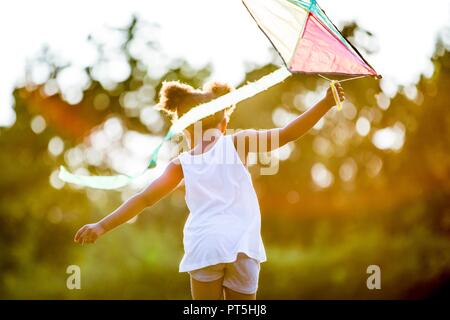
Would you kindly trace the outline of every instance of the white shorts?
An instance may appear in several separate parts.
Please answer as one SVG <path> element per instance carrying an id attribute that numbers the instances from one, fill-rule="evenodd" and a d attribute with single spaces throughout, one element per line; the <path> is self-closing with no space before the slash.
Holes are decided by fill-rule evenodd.
<path id="1" fill-rule="evenodd" d="M 194 279 L 201 282 L 211 282 L 223 278 L 223 286 L 242 294 L 253 294 L 257 292 L 260 267 L 260 263 L 256 260 L 249 257 L 243 253 L 239 253 L 236 261 L 229 263 L 222 263 L 195 270 L 189 272 L 190 276 Z"/>

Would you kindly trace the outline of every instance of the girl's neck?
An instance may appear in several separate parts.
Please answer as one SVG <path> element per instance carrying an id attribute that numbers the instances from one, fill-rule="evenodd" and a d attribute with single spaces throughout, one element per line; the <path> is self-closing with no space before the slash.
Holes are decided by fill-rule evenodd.
<path id="1" fill-rule="evenodd" d="M 218 129 L 213 131 L 215 132 L 212 135 L 209 131 L 208 134 L 196 135 L 191 135 L 191 145 L 193 150 L 196 149 L 196 151 L 200 152 L 204 152 L 206 150 L 204 149 L 209 149 L 210 145 L 212 145 L 216 143 L 216 141 L 224 134 Z"/>

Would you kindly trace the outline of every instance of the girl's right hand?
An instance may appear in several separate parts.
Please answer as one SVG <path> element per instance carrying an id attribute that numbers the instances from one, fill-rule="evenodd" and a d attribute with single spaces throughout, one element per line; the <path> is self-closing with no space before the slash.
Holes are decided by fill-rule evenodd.
<path id="1" fill-rule="evenodd" d="M 325 98 L 323 100 L 328 107 L 330 108 L 336 105 L 337 104 L 335 100 L 333 92 L 331 88 L 332 87 L 328 88 Z M 335 85 L 336 88 L 338 93 L 340 102 L 343 102 L 345 99 L 345 94 L 344 90 L 339 82 L 338 81 Z"/>
<path id="2" fill-rule="evenodd" d="M 105 231 L 103 227 L 102 227 L 100 223 L 94 223 L 92 224 L 88 224 L 79 229 L 74 238 L 74 242 L 83 244 L 86 243 L 95 243 L 98 238 L 105 233 Z"/>

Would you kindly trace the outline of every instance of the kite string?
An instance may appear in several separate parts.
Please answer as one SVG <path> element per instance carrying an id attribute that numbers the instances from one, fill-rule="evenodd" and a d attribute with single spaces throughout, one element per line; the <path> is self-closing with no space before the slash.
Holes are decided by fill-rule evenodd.
<path id="1" fill-rule="evenodd" d="M 341 80 L 333 80 L 326 77 L 320 74 L 318 74 L 318 76 L 330 82 L 340 83 L 354 80 L 361 79 L 367 77 L 367 75 L 364 75 L 350 78 Z"/>
<path id="2" fill-rule="evenodd" d="M 332 91 L 336 104 L 338 110 L 339 112 L 342 108 L 342 102 L 340 101 L 339 94 L 336 87 L 336 84 L 348 81 L 355 80 L 367 77 L 366 75 L 362 76 L 358 76 L 346 79 L 340 80 L 336 80 L 330 79 L 320 74 L 318 74 L 318 76 L 330 82 L 330 87 Z"/>

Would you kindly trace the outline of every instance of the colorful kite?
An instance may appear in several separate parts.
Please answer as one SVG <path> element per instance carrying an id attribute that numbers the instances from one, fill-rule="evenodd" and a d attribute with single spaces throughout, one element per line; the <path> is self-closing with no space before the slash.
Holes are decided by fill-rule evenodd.
<path id="1" fill-rule="evenodd" d="M 342 107 L 334 86 L 337 81 L 331 80 L 322 75 L 335 76 L 351 76 L 352 78 L 340 81 L 352 80 L 362 77 L 370 76 L 381 78 L 359 52 L 341 33 L 331 21 L 315 0 L 242 0 L 244 4 L 262 31 L 268 38 L 283 60 L 289 71 L 293 73 L 317 74 L 330 81 L 339 111 Z"/>
<path id="2" fill-rule="evenodd" d="M 159 151 L 164 142 L 169 141 L 174 135 L 182 132 L 185 128 L 202 119 L 241 101 L 251 97 L 283 81 L 293 73 L 313 74 L 318 75 L 329 81 L 339 110 L 342 107 L 335 87 L 336 83 L 370 76 L 377 78 L 381 78 L 358 51 L 340 32 L 327 16 L 315 0 L 241 0 L 260 28 L 270 41 L 281 57 L 285 66 L 255 82 L 246 85 L 221 97 L 192 109 L 174 123 L 163 140 L 153 153 L 149 162 L 148 169 L 155 167 Z M 64 181 L 87 187 L 102 189 L 115 189 L 125 186 L 146 173 L 133 177 L 122 175 L 101 177 L 74 175 L 61 166 L 59 177 Z M 343 80 L 332 80 L 327 77 L 340 76 L 348 77 Z"/>
<path id="3" fill-rule="evenodd" d="M 244 4 L 260 28 L 271 42 L 282 58 L 290 72 L 297 73 L 354 76 L 378 76 L 376 72 L 367 62 L 352 44 L 341 34 L 315 0 L 242 0 Z"/>

